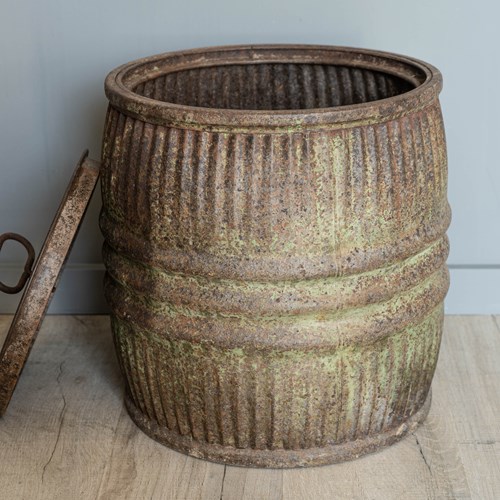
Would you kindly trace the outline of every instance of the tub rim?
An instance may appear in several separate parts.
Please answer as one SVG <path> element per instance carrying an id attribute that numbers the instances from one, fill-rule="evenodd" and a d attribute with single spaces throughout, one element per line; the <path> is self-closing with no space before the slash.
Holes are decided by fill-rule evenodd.
<path id="1" fill-rule="evenodd" d="M 266 44 L 262 45 L 228 45 L 169 52 L 135 60 L 122 65 L 111 71 L 105 79 L 105 93 L 112 106 L 128 115 L 150 123 L 183 128 L 240 130 L 245 129 L 278 129 L 293 130 L 366 125 L 391 120 L 422 109 L 436 99 L 442 88 L 442 76 L 439 70 L 432 65 L 418 59 L 389 52 L 341 46 L 319 45 Z M 157 100 L 142 96 L 133 90 L 139 84 L 167 73 L 197 68 L 224 65 L 270 63 L 289 63 L 334 64 L 374 70 L 399 77 L 413 84 L 415 88 L 392 97 L 361 103 L 332 107 L 282 110 L 253 110 L 198 107 Z"/>

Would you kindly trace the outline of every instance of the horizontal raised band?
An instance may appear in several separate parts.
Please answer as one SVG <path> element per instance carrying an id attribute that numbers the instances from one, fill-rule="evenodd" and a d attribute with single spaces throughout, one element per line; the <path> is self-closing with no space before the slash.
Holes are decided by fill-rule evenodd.
<path id="1" fill-rule="evenodd" d="M 448 254 L 449 245 L 447 238 L 443 237 L 418 254 L 400 262 L 382 268 L 351 276 L 286 281 L 264 282 L 235 280 L 176 274 L 143 263 L 132 259 L 127 255 L 116 252 L 106 243 L 103 248 L 104 261 L 111 277 L 123 286 L 134 290 L 139 294 L 146 294 L 155 301 L 168 303 L 172 308 L 210 312 L 214 314 L 271 315 L 294 315 L 312 313 L 318 314 L 335 312 L 355 307 L 361 307 L 386 300 L 404 291 L 416 286 L 442 267 Z"/>
<path id="2" fill-rule="evenodd" d="M 255 349 L 274 349 L 278 350 L 297 349 L 338 348 L 342 346 L 369 344 L 417 323 L 437 309 L 442 310 L 442 302 L 449 286 L 448 269 L 444 266 L 419 285 L 384 302 L 327 314 L 312 314 L 264 317 L 266 316 L 227 315 L 178 309 L 167 303 L 157 302 L 148 295 L 142 295 L 118 283 L 108 273 L 105 280 L 105 294 L 115 316 L 120 320 L 132 324 L 134 329 L 148 331 L 167 341 L 180 340 L 196 343 L 209 343 L 224 348 L 239 348 L 250 346 Z"/>
<path id="3" fill-rule="evenodd" d="M 123 222 L 113 220 L 106 211 L 102 212 L 100 222 L 107 244 L 119 253 L 128 255 L 130 259 L 173 273 L 222 279 L 236 279 L 258 281 L 294 280 L 350 275 L 368 271 L 390 265 L 415 255 L 442 238 L 450 222 L 452 212 L 446 203 L 446 211 L 433 225 L 427 226 L 412 235 L 393 242 L 382 248 L 366 248 L 361 252 L 357 249 L 345 255 L 290 256 L 284 257 L 268 255 L 256 255 L 240 257 L 197 252 L 188 248 L 180 249 L 164 246 L 157 242 L 146 239 L 144 235 L 136 234 Z"/>
<path id="4" fill-rule="evenodd" d="M 265 450 L 225 446 L 198 441 L 187 435 L 182 435 L 165 427 L 150 419 L 140 410 L 136 406 L 128 395 L 125 399 L 126 407 L 132 419 L 141 430 L 157 441 L 185 454 L 207 460 L 233 465 L 249 467 L 268 467 L 277 468 L 310 467 L 336 463 L 354 459 L 379 450 L 398 441 L 411 432 L 425 419 L 429 411 L 431 402 L 431 391 L 424 403 L 414 414 L 401 424 L 374 435 L 347 442 L 327 445 L 323 447 L 294 450 Z"/>

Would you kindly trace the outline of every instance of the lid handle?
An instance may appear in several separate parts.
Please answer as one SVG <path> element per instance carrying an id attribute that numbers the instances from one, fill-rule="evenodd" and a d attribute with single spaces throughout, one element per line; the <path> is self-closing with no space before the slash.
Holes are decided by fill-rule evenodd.
<path id="1" fill-rule="evenodd" d="M 0 251 L 3 246 L 4 242 L 8 240 L 14 240 L 21 244 L 27 250 L 27 258 L 24 266 L 24 270 L 16 286 L 10 286 L 6 285 L 0 281 L 0 291 L 9 294 L 15 294 L 19 292 L 23 289 L 31 274 L 32 267 L 35 259 L 35 252 L 33 247 L 29 241 L 21 235 L 14 233 L 6 233 L 0 236 Z"/>

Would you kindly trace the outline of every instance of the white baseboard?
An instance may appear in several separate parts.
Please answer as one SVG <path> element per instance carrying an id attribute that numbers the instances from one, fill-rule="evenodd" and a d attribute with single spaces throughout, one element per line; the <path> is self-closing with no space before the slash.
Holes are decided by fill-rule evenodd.
<path id="1" fill-rule="evenodd" d="M 500 314 L 500 266 L 460 266 L 450 265 L 451 283 L 450 290 L 446 299 L 445 308 L 447 314 Z M 103 286 L 104 268 L 102 264 L 67 264 L 50 306 L 49 313 L 56 314 L 98 314 L 107 313 L 108 309 L 103 294 Z M 10 295 L 0 293 L 0 313 L 14 313 L 22 294 Z M 0 266 L 0 278 L 3 282 L 11 284 L 15 283 L 21 271 L 19 267 Z"/>
<path id="2" fill-rule="evenodd" d="M 55 314 L 101 314 L 109 311 L 104 298 L 103 289 L 104 268 L 102 264 L 70 264 L 66 265 L 50 305 L 48 313 Z M 18 303 L 22 296 L 22 292 L 15 295 L 0 294 L 0 313 L 6 314 L 15 312 Z M 9 266 L 0 267 L 0 280 L 8 285 L 15 284 L 21 273 L 21 268 Z"/>
<path id="3" fill-rule="evenodd" d="M 450 276 L 451 280 L 450 289 L 445 301 L 445 312 L 448 314 L 500 314 L 500 266 L 470 266 L 450 265 Z"/>

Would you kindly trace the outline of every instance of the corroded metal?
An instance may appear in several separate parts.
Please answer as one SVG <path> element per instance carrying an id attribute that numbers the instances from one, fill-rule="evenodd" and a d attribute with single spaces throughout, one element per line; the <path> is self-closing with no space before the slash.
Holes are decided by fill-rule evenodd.
<path id="1" fill-rule="evenodd" d="M 74 172 L 70 183 L 52 223 L 32 273 L 31 278 L 17 309 L 0 354 L 0 417 L 5 413 L 30 352 L 54 292 L 57 286 L 61 271 L 68 256 L 99 176 L 99 163 L 87 158 L 87 151 L 82 156 Z"/>
<path id="2" fill-rule="evenodd" d="M 240 465 L 283 467 L 316 465 L 354 458 L 397 440 L 424 419 L 430 402 L 430 386 L 438 356 L 443 320 L 443 300 L 448 287 L 446 230 L 451 216 L 446 196 L 447 166 L 444 130 L 438 98 L 442 76 L 433 66 L 407 57 L 373 51 L 321 46 L 240 46 L 171 53 L 129 63 L 110 73 L 105 84 L 110 104 L 105 127 L 102 163 L 104 257 L 107 268 L 105 291 L 112 310 L 112 323 L 118 358 L 127 385 L 126 404 L 133 419 L 149 436 L 190 455 Z"/>
<path id="3" fill-rule="evenodd" d="M 27 259 L 26 259 L 23 271 L 16 285 L 12 286 L 5 285 L 4 283 L 0 282 L 0 291 L 9 294 L 14 294 L 18 293 L 23 289 L 31 274 L 31 270 L 35 259 L 35 252 L 31 243 L 24 237 L 16 233 L 5 233 L 0 236 L 0 251 L 5 242 L 9 240 L 16 241 L 24 247 L 27 253 Z"/>

